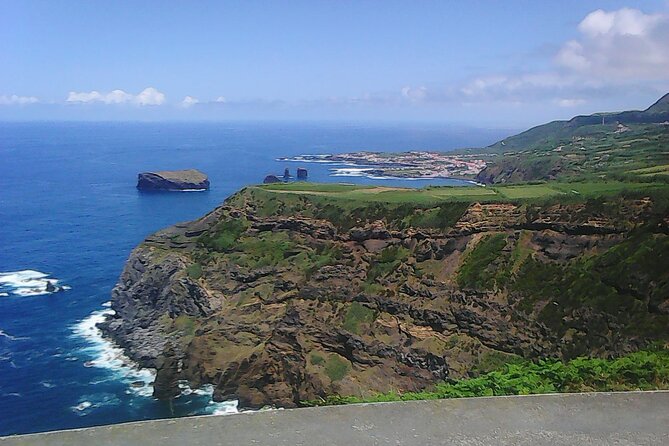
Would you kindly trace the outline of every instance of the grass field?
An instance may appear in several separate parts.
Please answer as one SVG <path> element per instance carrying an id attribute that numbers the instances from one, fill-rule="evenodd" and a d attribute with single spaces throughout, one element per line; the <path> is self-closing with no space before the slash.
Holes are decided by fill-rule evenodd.
<path id="1" fill-rule="evenodd" d="M 669 175 L 669 164 L 665 165 L 661 165 L 638 169 L 630 171 L 631 173 L 638 174 L 643 176 L 664 175 Z"/>
<path id="2" fill-rule="evenodd" d="M 326 192 L 342 192 L 366 189 L 374 189 L 375 186 L 358 185 L 347 183 L 322 183 L 300 182 L 293 182 L 289 183 L 278 183 L 265 185 L 261 186 L 263 189 L 281 191 L 303 191 Z"/>
<path id="3" fill-rule="evenodd" d="M 621 191 L 666 188 L 667 184 L 648 182 L 601 181 L 603 182 L 551 182 L 536 184 L 517 184 L 505 186 L 492 186 L 428 187 L 419 189 L 407 188 L 329 183 L 292 183 L 256 186 L 257 189 L 279 194 L 294 195 L 314 195 L 336 199 L 351 200 L 357 202 L 405 203 L 422 204 L 459 201 L 469 202 L 478 201 L 513 201 L 538 200 L 556 196 L 580 196 L 586 198 L 620 193 Z"/>
<path id="4" fill-rule="evenodd" d="M 560 190 L 545 184 L 538 185 L 525 185 L 513 186 L 497 187 L 495 188 L 497 193 L 509 199 L 518 199 L 541 198 L 564 193 Z"/>

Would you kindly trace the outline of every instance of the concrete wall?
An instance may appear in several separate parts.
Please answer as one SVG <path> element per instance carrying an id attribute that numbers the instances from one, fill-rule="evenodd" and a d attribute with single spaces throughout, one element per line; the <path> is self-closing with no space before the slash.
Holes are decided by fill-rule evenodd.
<path id="1" fill-rule="evenodd" d="M 598 393 L 479 398 L 372 404 L 258 412 L 224 416 L 211 416 L 149 421 L 67 431 L 0 438 L 0 446 L 30 445 L 105 446 L 155 445 L 159 446 L 186 445 L 190 446 L 237 445 L 408 445 L 501 445 L 669 445 L 669 391 L 649 392 Z"/>

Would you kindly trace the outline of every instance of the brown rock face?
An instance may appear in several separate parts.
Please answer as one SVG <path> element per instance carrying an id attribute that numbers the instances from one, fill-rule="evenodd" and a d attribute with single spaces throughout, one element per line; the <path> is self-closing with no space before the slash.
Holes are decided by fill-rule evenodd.
<path id="1" fill-rule="evenodd" d="M 209 189 L 210 183 L 207 176 L 203 173 L 194 169 L 187 170 L 148 172 L 140 173 L 138 177 L 137 189 L 151 191 L 197 190 L 202 190 Z"/>
<path id="2" fill-rule="evenodd" d="M 665 278 L 649 277 L 645 270 L 629 271 L 629 281 L 610 282 L 628 273 L 606 274 L 618 266 L 620 251 L 635 244 L 626 242 L 632 228 L 656 219 L 651 201 L 625 201 L 611 206 L 555 205 L 471 204 L 451 228 L 442 229 L 406 227 L 395 220 L 361 217 L 354 228 L 346 229 L 319 217 L 311 202 L 295 200 L 299 208 L 272 206 L 269 212 L 253 190 L 243 191 L 203 218 L 158 232 L 134 250 L 112 294 L 112 307 L 116 312 L 101 327 L 142 365 L 156 368 L 155 396 L 166 399 L 178 394 L 178 380 L 187 380 L 192 387 L 212 383 L 216 400 L 238 399 L 241 407 L 256 408 L 267 405 L 289 407 L 331 394 L 368 395 L 376 392 L 422 390 L 441 380 L 475 375 L 513 358 L 564 357 L 585 353 L 608 355 L 629 351 L 669 333 L 668 305 L 660 285 Z M 607 301 L 582 303 L 574 307 L 562 284 L 543 286 L 543 282 L 557 279 L 591 265 L 597 266 L 603 288 L 611 292 Z M 491 261 L 472 272 L 477 258 L 496 248 Z M 637 325 L 641 319 L 664 330 L 649 330 Z M 667 235 L 658 229 L 648 240 L 666 240 Z M 631 320 L 624 313 L 635 312 Z"/>

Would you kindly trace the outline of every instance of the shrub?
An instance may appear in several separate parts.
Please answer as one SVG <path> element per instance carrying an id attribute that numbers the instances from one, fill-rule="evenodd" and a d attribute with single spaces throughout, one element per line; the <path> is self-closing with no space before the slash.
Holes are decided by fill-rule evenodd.
<path id="1" fill-rule="evenodd" d="M 494 285 L 496 271 L 488 266 L 499 257 L 506 244 L 506 238 L 504 234 L 493 234 L 486 237 L 479 242 L 468 255 L 459 270 L 458 275 L 458 284 L 463 287 L 467 287 L 489 289 Z"/>
<path id="2" fill-rule="evenodd" d="M 401 262 L 406 260 L 409 256 L 409 252 L 407 249 L 400 246 L 389 246 L 382 250 L 375 261 L 372 264 L 367 273 L 368 280 L 372 281 L 379 277 L 382 277 L 392 272 L 399 266 Z"/>
<path id="3" fill-rule="evenodd" d="M 333 381 L 339 381 L 347 374 L 350 367 L 348 361 L 344 360 L 338 355 L 332 354 L 328 359 L 325 365 L 325 371 L 329 378 Z"/>
<path id="4" fill-rule="evenodd" d="M 536 394 L 564 392 L 642 390 L 661 389 L 669 389 L 669 349 L 664 346 L 652 346 L 647 349 L 614 359 L 606 359 L 579 357 L 566 362 L 551 359 L 510 363 L 499 369 L 474 378 L 469 378 L 440 383 L 428 391 L 399 393 L 393 392 L 378 394 L 364 398 L 353 396 L 332 395 L 322 400 L 302 402 L 306 406 L 321 405 L 332 405 L 367 402 L 452 398 L 469 397 Z"/>
<path id="5" fill-rule="evenodd" d="M 246 221 L 239 219 L 234 219 L 232 220 L 226 220 L 218 224 L 214 230 L 210 233 L 202 235 L 199 239 L 200 245 L 218 252 L 225 252 L 231 249 L 242 233 L 247 230 L 247 225 Z"/>
<path id="6" fill-rule="evenodd" d="M 371 323 L 376 319 L 376 315 L 374 311 L 364 306 L 357 302 L 352 302 L 349 307 L 342 327 L 349 332 L 357 334 L 359 333 L 359 327 L 360 323 Z"/>
<path id="7" fill-rule="evenodd" d="M 202 267 L 199 263 L 195 263 L 190 265 L 186 268 L 186 272 L 189 278 L 196 280 L 202 277 Z"/>
<path id="8" fill-rule="evenodd" d="M 316 353 L 311 353 L 310 356 L 310 360 L 312 364 L 317 365 L 322 365 L 325 361 L 325 359 L 323 357 Z"/>

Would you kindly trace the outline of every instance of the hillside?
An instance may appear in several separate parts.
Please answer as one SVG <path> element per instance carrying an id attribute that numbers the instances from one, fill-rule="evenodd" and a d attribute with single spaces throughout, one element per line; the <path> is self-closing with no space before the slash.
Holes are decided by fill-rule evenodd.
<path id="1" fill-rule="evenodd" d="M 381 392 L 417 392 L 441 383 L 476 376 L 514 362 L 544 358 L 567 360 L 581 355 L 606 358 L 621 356 L 669 339 L 669 222 L 669 192 L 662 182 L 587 182 L 476 188 L 430 188 L 418 190 L 342 185 L 296 184 L 245 188 L 202 219 L 158 231 L 134 250 L 112 295 L 114 314 L 102 326 L 141 365 L 158 368 L 154 395 L 167 399 L 180 394 L 179 382 L 186 379 L 193 388 L 212 383 L 216 400 L 239 399 L 240 407 L 293 406 L 334 395 L 368 397 Z"/>
<path id="2" fill-rule="evenodd" d="M 641 111 L 608 112 L 577 116 L 567 121 L 555 121 L 534 127 L 517 135 L 506 138 L 492 145 L 489 149 L 497 149 L 502 151 L 525 150 L 545 147 L 577 136 L 587 134 L 596 129 L 582 129 L 588 127 L 596 126 L 605 129 L 609 126 L 615 130 L 618 124 L 628 125 L 633 124 L 656 124 L 669 122 L 669 92 L 645 110 Z"/>
<path id="3" fill-rule="evenodd" d="M 595 176 L 607 178 L 621 178 L 635 174 L 634 170 L 660 166 L 669 166 L 669 93 L 643 111 L 630 111 L 611 113 L 598 113 L 587 116 L 577 116 L 568 121 L 556 121 L 535 127 L 495 143 L 480 154 L 488 158 L 489 166 L 477 176 L 479 181 L 489 183 L 502 183 L 539 180 L 589 178 Z"/>

